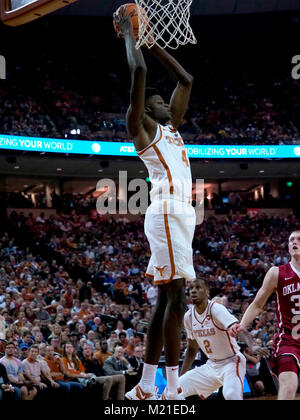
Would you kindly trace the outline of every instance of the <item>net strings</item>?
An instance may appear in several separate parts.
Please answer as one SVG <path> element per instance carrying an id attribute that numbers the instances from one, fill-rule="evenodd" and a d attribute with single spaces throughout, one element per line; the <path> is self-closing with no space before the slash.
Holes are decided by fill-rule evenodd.
<path id="1" fill-rule="evenodd" d="M 167 47 L 174 49 L 177 49 L 180 45 L 184 45 L 188 43 L 196 44 L 197 42 L 189 22 L 190 18 L 190 7 L 193 0 L 136 0 L 139 19 L 139 35 L 136 47 L 137 49 L 144 45 L 150 48 L 156 43 L 163 49 Z"/>

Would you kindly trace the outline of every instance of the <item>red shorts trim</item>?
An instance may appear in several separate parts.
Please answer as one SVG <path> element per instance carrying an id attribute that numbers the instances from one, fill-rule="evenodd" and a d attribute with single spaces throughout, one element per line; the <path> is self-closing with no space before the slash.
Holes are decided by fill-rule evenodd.
<path id="1" fill-rule="evenodd" d="M 300 370 L 299 368 L 298 361 L 295 355 L 291 354 L 283 354 L 273 359 L 272 359 L 270 363 L 270 367 L 273 373 L 277 376 L 284 372 L 293 372 L 298 375 Z"/>

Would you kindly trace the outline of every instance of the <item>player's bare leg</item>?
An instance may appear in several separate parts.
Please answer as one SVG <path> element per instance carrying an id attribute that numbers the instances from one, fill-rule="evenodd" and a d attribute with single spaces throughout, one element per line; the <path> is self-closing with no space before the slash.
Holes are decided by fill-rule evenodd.
<path id="1" fill-rule="evenodd" d="M 147 342 L 145 356 L 145 364 L 153 365 L 157 365 L 159 361 L 162 351 L 163 345 L 163 322 L 168 301 L 166 292 L 163 286 L 158 286 L 158 294 L 157 303 L 154 310 L 148 329 L 147 334 Z"/>
<path id="2" fill-rule="evenodd" d="M 279 385 L 278 400 L 294 400 L 298 387 L 298 377 L 296 373 L 294 372 L 281 372 L 279 376 Z"/>
<path id="3" fill-rule="evenodd" d="M 163 392 L 166 399 L 179 399 L 178 395 L 179 383 L 178 367 L 180 354 L 180 348 L 182 324 L 184 315 L 186 308 L 185 279 L 177 279 L 164 286 L 168 300 L 163 322 L 163 336 L 166 365 L 167 379 L 167 391 Z"/>
<path id="4" fill-rule="evenodd" d="M 147 333 L 147 340 L 145 358 L 142 377 L 138 385 L 125 395 L 127 399 L 132 399 L 136 400 L 143 399 L 147 400 L 152 399 L 157 399 L 155 385 L 155 379 L 159 360 L 162 352 L 163 344 L 163 322 L 166 309 L 168 303 L 166 291 L 162 286 L 158 286 L 158 296 L 156 305 L 150 321 Z"/>

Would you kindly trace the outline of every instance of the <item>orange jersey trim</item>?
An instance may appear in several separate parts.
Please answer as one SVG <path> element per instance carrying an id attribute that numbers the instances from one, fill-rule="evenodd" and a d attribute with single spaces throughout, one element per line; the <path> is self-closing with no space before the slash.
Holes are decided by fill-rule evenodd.
<path id="1" fill-rule="evenodd" d="M 137 154 L 140 156 L 150 148 L 157 144 L 162 138 L 162 130 L 160 125 L 158 125 L 159 126 L 160 134 L 160 135 L 159 139 L 149 145 L 145 148 L 140 151 L 137 151 Z"/>
<path id="2" fill-rule="evenodd" d="M 237 360 L 236 373 L 241 383 L 242 390 L 241 392 L 243 397 L 243 382 L 241 378 L 239 373 L 240 357 L 238 356 Z"/>
<path id="3" fill-rule="evenodd" d="M 171 239 L 169 224 L 167 210 L 167 203 L 168 202 L 164 201 L 164 221 L 167 239 L 171 266 L 171 277 L 170 279 L 171 281 L 175 274 L 175 268 L 174 257 Z"/>
<path id="4" fill-rule="evenodd" d="M 231 341 L 230 336 L 227 330 L 226 329 L 226 334 L 230 345 L 231 349 L 232 350 L 234 355 L 236 355 L 236 352 Z"/>
<path id="5" fill-rule="evenodd" d="M 168 178 L 170 186 L 170 192 L 171 196 L 174 192 L 174 189 L 172 177 L 169 167 L 163 157 L 160 151 L 156 146 L 157 145 L 153 145 L 153 147 L 158 157 L 158 158 L 164 167 L 167 173 Z"/>
<path id="6" fill-rule="evenodd" d="M 175 266 L 173 250 L 171 239 L 170 229 L 169 224 L 167 210 L 167 203 L 168 202 L 164 201 L 164 221 L 167 240 L 171 267 L 171 275 L 169 279 L 166 279 L 154 280 L 154 284 L 157 285 L 166 284 L 172 281 L 175 274 Z M 149 277 L 155 278 L 153 276 L 145 274 Z"/>

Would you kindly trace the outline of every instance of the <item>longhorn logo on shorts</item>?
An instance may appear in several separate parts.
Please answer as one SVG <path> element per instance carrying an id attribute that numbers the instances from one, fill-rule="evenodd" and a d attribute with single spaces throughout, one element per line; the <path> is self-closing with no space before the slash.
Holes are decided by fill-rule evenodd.
<path id="1" fill-rule="evenodd" d="M 166 265 L 162 267 L 158 267 L 154 266 L 155 269 L 159 271 L 161 277 L 163 277 L 163 273 L 165 269 L 165 268 L 169 267 Z"/>

